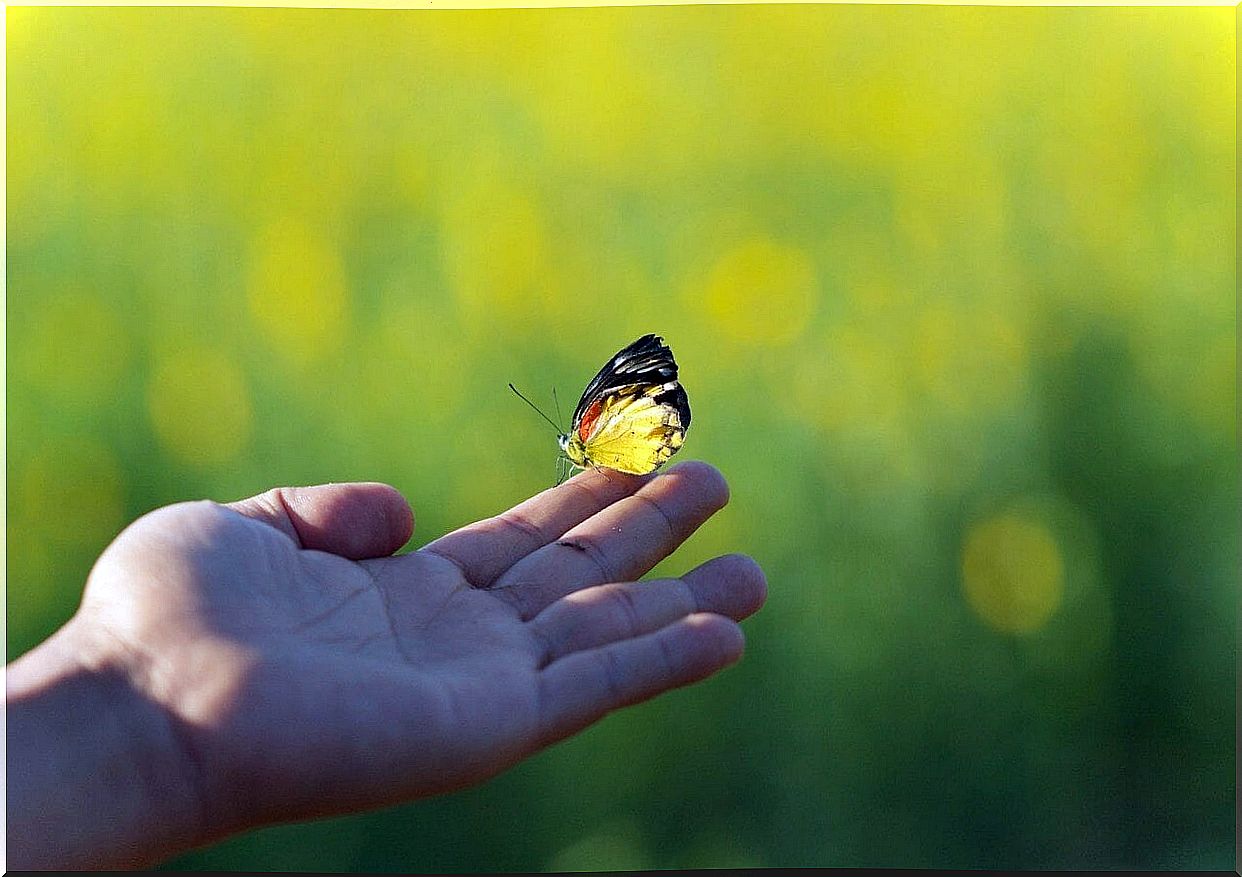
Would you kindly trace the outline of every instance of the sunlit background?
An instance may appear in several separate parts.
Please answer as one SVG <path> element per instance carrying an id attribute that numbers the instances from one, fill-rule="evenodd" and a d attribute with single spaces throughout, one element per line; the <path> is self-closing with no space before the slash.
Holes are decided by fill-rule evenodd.
<path id="1" fill-rule="evenodd" d="M 555 474 L 553 432 L 505 388 L 510 380 L 550 409 L 554 386 L 565 410 L 608 355 L 646 331 L 661 332 L 675 351 L 695 414 L 683 457 L 710 460 L 730 479 L 733 502 L 657 572 L 676 573 L 720 552 L 750 552 L 769 575 L 770 603 L 749 623 L 745 661 L 709 682 L 624 712 L 475 790 L 376 813 L 256 832 L 174 860 L 175 868 L 448 871 L 820 866 L 1233 868 L 1238 527 L 1235 370 L 1235 19 L 1233 10 L 738 7 L 454 12 L 80 8 L 8 10 L 8 656 L 21 654 L 70 617 L 94 558 L 128 521 L 157 506 L 190 498 L 238 499 L 276 485 L 364 479 L 394 483 L 417 508 L 416 545 L 549 486 Z"/>

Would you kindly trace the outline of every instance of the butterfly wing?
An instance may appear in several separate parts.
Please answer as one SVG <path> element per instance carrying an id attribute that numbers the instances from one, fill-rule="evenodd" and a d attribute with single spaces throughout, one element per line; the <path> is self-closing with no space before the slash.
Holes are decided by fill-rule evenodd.
<path id="1" fill-rule="evenodd" d="M 611 391 L 633 384 L 657 384 L 676 383 L 678 374 L 678 368 L 671 351 L 662 338 L 654 334 L 646 334 L 617 353 L 596 375 L 588 384 L 581 397 L 572 419 L 573 429 L 577 432 L 585 415 L 592 403 L 600 400 Z M 689 410 L 687 405 L 685 426 L 689 426 Z"/>
<path id="2" fill-rule="evenodd" d="M 687 395 L 677 380 L 678 369 L 670 350 L 658 336 L 647 334 L 619 352 L 590 382 L 574 414 L 573 424 L 574 436 L 581 444 L 586 462 L 634 474 L 645 474 L 655 470 L 680 449 L 691 418 Z"/>
<path id="3" fill-rule="evenodd" d="M 584 444 L 585 456 L 590 463 L 633 474 L 645 474 L 658 468 L 670 459 L 683 445 L 689 411 L 684 390 L 677 384 L 670 389 L 667 385 L 632 385 L 621 388 L 605 397 L 601 406 L 601 412 Z"/>

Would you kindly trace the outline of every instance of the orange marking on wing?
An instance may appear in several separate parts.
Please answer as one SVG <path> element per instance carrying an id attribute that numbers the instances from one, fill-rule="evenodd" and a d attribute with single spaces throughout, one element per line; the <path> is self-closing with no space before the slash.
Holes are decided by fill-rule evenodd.
<path id="1" fill-rule="evenodd" d="M 584 413 L 579 426 L 578 435 L 581 441 L 585 442 L 588 438 L 596 421 L 598 420 L 603 408 L 603 401 L 597 399 L 588 408 Z"/>

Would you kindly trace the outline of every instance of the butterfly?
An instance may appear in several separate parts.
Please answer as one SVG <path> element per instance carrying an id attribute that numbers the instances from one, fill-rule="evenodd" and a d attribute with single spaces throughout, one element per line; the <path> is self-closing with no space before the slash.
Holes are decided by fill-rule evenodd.
<path id="1" fill-rule="evenodd" d="M 588 384 L 574 412 L 569 432 L 557 435 L 561 453 L 557 465 L 568 462 L 570 469 L 601 467 L 632 474 L 646 474 L 654 471 L 670 459 L 682 446 L 691 418 L 686 392 L 678 381 L 678 367 L 670 349 L 661 337 L 648 333 L 622 349 L 608 361 Z M 510 388 L 554 426 L 553 422 L 510 384 Z"/>

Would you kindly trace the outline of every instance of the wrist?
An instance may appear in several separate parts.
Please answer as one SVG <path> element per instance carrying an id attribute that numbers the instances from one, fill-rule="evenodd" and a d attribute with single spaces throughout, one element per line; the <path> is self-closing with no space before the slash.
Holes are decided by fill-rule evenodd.
<path id="1" fill-rule="evenodd" d="M 22 753 L 22 760 L 10 760 L 8 777 L 9 865 L 16 868 L 105 868 L 149 866 L 205 839 L 199 780 L 173 716 L 144 692 L 142 661 L 98 625 L 78 615 L 45 642 L 8 666 L 6 675 L 9 751 Z"/>

